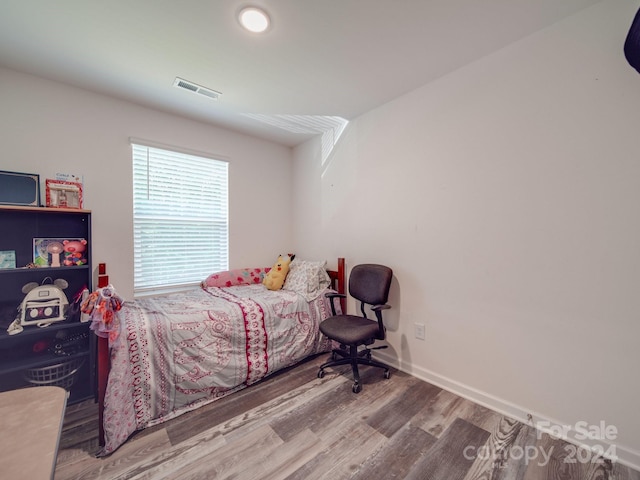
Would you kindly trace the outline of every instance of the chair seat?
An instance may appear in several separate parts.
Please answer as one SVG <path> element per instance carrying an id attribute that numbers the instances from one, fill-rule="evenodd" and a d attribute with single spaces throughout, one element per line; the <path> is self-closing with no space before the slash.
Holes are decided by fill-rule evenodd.
<path id="1" fill-rule="evenodd" d="M 322 333 L 328 337 L 342 344 L 368 344 L 372 340 L 376 338 L 379 332 L 379 323 L 362 317 L 350 315 L 338 315 L 340 316 L 331 317 L 322 322 L 319 328 Z"/>

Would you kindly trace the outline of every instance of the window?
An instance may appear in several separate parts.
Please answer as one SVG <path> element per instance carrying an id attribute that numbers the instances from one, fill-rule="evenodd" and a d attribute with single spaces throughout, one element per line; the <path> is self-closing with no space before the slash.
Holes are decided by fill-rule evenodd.
<path id="1" fill-rule="evenodd" d="M 132 141 L 133 161 L 134 276 L 134 292 L 136 296 L 181 289 L 198 284 L 214 271 L 228 270 L 228 164 L 224 161 L 145 145 Z"/>

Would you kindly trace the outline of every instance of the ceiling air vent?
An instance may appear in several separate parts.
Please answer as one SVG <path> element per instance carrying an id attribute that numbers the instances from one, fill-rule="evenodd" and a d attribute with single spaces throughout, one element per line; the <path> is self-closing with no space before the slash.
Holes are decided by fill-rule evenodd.
<path id="1" fill-rule="evenodd" d="M 213 90 L 188 81 L 178 77 L 176 77 L 173 86 L 190 91 L 197 94 L 205 96 L 211 99 L 216 100 L 220 97 L 221 93 Z"/>

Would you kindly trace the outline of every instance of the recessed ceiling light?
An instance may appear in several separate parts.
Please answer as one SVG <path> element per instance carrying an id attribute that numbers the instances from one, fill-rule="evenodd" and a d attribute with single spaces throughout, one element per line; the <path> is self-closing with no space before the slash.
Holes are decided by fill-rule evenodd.
<path id="1" fill-rule="evenodd" d="M 269 17 L 265 11 L 256 7 L 247 7 L 241 10 L 238 17 L 241 25 L 250 32 L 257 33 L 261 33 L 267 30 L 270 24 L 270 20 Z"/>

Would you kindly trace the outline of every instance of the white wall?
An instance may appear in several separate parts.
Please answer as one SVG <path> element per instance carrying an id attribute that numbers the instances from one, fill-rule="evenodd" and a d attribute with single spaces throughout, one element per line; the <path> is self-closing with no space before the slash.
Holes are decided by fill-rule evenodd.
<path id="1" fill-rule="evenodd" d="M 0 170 L 37 173 L 43 178 L 52 178 L 56 172 L 83 174 L 85 207 L 92 210 L 93 239 L 91 251 L 93 263 L 106 262 L 111 281 L 124 298 L 133 298 L 132 194 L 130 136 L 221 156 L 230 162 L 230 267 L 270 266 L 279 254 L 290 249 L 291 230 L 289 186 L 291 182 L 291 149 L 230 131 L 177 117 L 97 94 L 5 69 L 0 69 L 0 136 L 2 143 Z"/>
<path id="2" fill-rule="evenodd" d="M 640 123 L 640 76 L 624 60 L 622 45 L 639 3 L 607 0 L 583 12 L 353 120 L 327 162 L 322 166 L 319 140 L 312 140 L 294 150 L 295 250 L 304 257 L 329 259 L 345 255 L 349 267 L 362 262 L 381 262 L 394 268 L 386 358 L 416 375 L 515 416 L 554 421 L 573 426 L 581 420 L 596 426 L 601 420 L 618 428 L 616 452 L 625 463 L 640 465 L 640 418 L 638 414 L 640 350 L 640 170 L 638 134 Z M 413 338 L 414 321 L 426 324 L 426 341 Z"/>

